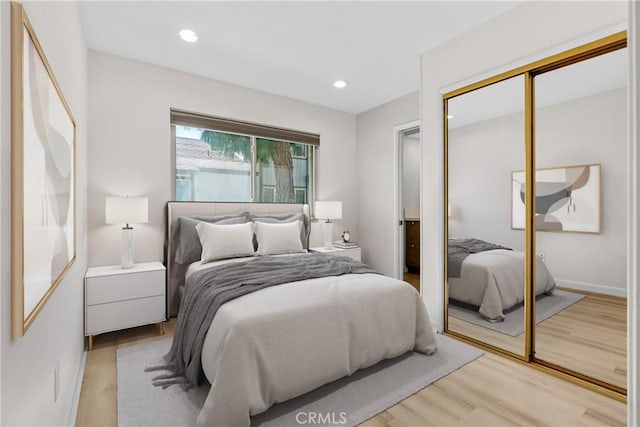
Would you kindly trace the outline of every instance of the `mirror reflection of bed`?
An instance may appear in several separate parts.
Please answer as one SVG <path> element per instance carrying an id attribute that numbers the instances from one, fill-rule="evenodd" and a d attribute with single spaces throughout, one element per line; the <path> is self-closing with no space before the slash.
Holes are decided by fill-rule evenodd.
<path id="1" fill-rule="evenodd" d="M 626 190 L 626 48 L 535 76 L 535 202 L 534 275 L 536 291 L 532 353 L 536 360 L 607 383 L 624 390 L 626 386 Z M 518 76 L 448 99 L 448 275 L 448 329 L 452 331 L 525 357 L 524 310 L 521 296 L 524 290 L 525 214 L 524 196 L 525 158 L 523 76 Z"/>
<path id="2" fill-rule="evenodd" d="M 516 353 L 522 351 L 521 347 L 524 337 L 524 256 L 523 252 L 479 239 L 467 238 L 465 239 L 448 239 L 449 320 L 453 330 L 457 330 Z M 536 319 L 540 322 L 552 317 L 579 301 L 585 296 L 558 289 L 555 280 L 542 259 L 538 257 L 536 268 Z"/>
<path id="3" fill-rule="evenodd" d="M 451 305 L 448 314 L 448 329 L 522 356 L 525 352 L 524 313 L 515 311 L 509 314 L 508 322 L 499 321 L 504 311 L 522 302 L 524 294 L 524 258 L 518 255 L 524 253 L 525 243 L 524 231 L 510 229 L 510 199 L 508 170 L 524 170 L 525 149 L 524 140 L 524 107 L 523 76 L 517 76 L 448 100 L 448 243 L 456 241 L 457 247 L 449 246 L 449 250 L 457 252 L 457 261 L 449 259 L 447 275 L 449 297 L 467 306 Z M 466 250 L 480 250 L 479 242 L 488 242 L 508 249 L 495 249 L 476 253 L 460 259 Z M 490 265 L 496 269 L 505 261 L 508 267 L 497 272 L 501 280 L 489 279 Z M 498 332 L 497 328 L 506 324 L 519 332 L 511 335 Z M 464 241 L 472 238 L 478 240 L 466 242 L 472 245 L 465 249 Z M 501 295 L 506 297 L 503 305 Z M 501 116 L 506 112 L 506 119 Z"/>
<path id="4" fill-rule="evenodd" d="M 452 312 L 455 317 L 483 326 L 490 322 L 497 329 L 513 335 L 519 335 L 518 329 L 522 326 L 519 321 L 522 316 L 518 314 L 524 302 L 524 253 L 499 245 L 473 238 L 448 240 L 448 266 L 449 302 L 455 306 Z M 536 296 L 539 303 L 537 307 L 540 310 L 559 298 L 542 299 L 546 296 L 554 296 L 556 284 L 542 260 L 538 260 L 536 280 Z"/>

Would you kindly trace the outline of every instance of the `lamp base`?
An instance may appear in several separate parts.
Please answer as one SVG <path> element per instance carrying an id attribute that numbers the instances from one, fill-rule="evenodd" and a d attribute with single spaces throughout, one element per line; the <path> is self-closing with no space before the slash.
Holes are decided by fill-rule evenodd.
<path id="1" fill-rule="evenodd" d="M 121 263 L 123 269 L 132 268 L 134 265 L 134 250 L 133 227 L 122 227 L 122 242 Z"/>
<path id="2" fill-rule="evenodd" d="M 333 249 L 333 223 L 329 220 L 327 220 L 324 224 L 324 235 L 325 249 L 329 249 L 327 250 Z"/>

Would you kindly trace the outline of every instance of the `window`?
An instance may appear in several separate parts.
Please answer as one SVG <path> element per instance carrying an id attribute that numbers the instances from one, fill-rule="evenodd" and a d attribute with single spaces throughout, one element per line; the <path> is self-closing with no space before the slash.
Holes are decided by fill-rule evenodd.
<path id="1" fill-rule="evenodd" d="M 307 197 L 307 190 L 303 188 L 295 188 L 294 190 L 296 203 L 306 203 Z"/>
<path id="2" fill-rule="evenodd" d="M 182 201 L 189 200 L 193 200 L 194 195 L 193 192 L 193 174 L 180 172 L 176 174 L 176 200 Z"/>
<path id="3" fill-rule="evenodd" d="M 181 201 L 222 201 L 245 202 L 312 203 L 315 147 L 319 146 L 319 136 L 311 134 L 230 120 L 172 111 L 172 124 L 175 128 L 175 199 Z"/>
<path id="4" fill-rule="evenodd" d="M 275 198 L 276 188 L 271 186 L 267 186 L 265 185 L 261 187 L 261 189 L 262 194 L 260 200 L 263 202 L 275 202 Z"/>

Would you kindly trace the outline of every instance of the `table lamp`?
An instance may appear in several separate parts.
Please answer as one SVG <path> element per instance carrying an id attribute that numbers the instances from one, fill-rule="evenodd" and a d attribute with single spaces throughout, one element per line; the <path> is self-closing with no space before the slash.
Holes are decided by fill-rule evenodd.
<path id="1" fill-rule="evenodd" d="M 126 224 L 122 229 L 122 247 L 121 258 L 122 268 L 131 268 L 134 264 L 134 249 L 133 228 L 129 224 L 144 223 L 148 223 L 148 198 L 144 197 L 120 197 L 108 196 L 105 201 L 105 222 L 108 224 Z"/>
<path id="2" fill-rule="evenodd" d="M 324 227 L 324 233 L 325 249 L 333 249 L 333 225 L 332 220 L 338 220 L 342 218 L 342 205 L 341 201 L 315 201 L 315 218 L 325 220 Z"/>

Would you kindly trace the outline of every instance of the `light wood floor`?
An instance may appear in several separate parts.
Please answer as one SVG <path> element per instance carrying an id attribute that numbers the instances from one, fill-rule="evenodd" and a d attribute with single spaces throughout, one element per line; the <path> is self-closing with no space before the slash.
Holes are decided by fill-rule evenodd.
<path id="1" fill-rule="evenodd" d="M 626 405 L 523 365 L 493 354 L 485 355 L 447 376 L 363 424 L 366 427 L 393 426 L 452 426 L 457 425 L 480 426 L 515 426 L 519 425 L 556 426 L 626 426 Z"/>
<path id="2" fill-rule="evenodd" d="M 86 362 L 76 422 L 76 426 L 117 426 L 117 403 L 116 350 L 120 348 L 164 338 L 173 335 L 175 326 L 175 318 L 165 324 L 165 335 L 160 336 L 158 325 L 150 325 L 95 336 L 93 350 L 88 352 Z"/>
<path id="3" fill-rule="evenodd" d="M 448 330 L 460 333 L 466 336 L 472 337 L 481 341 L 495 346 L 519 355 L 524 355 L 524 334 L 513 336 L 505 334 L 462 320 L 449 316 L 448 319 Z"/>
<path id="4" fill-rule="evenodd" d="M 420 274 L 409 272 L 405 272 L 404 275 L 403 280 L 409 283 L 419 292 L 420 292 Z"/>
<path id="5" fill-rule="evenodd" d="M 624 426 L 626 422 L 626 405 L 523 365 L 492 354 L 486 354 L 363 424 L 368 427 L 439 426 L 466 425 L 471 426 L 501 426 L 524 425 L 573 426 Z M 117 426 L 116 387 L 116 349 L 161 338 L 155 325 L 96 336 L 94 343 L 94 350 L 88 353 L 76 423 L 79 426 Z M 173 334 L 175 324 L 175 318 L 165 325 L 166 337 Z"/>
<path id="6" fill-rule="evenodd" d="M 586 298 L 565 310 L 541 323 L 536 332 L 536 357 L 543 360 L 567 367 L 626 389 L 627 373 L 627 349 L 626 298 L 589 294 Z"/>
<path id="7" fill-rule="evenodd" d="M 612 296 L 588 294 L 584 299 L 537 325 L 535 338 L 537 358 L 583 373 L 626 389 L 627 364 L 626 353 L 626 299 Z M 449 316 L 449 329 L 522 355 L 524 350 L 524 333 L 514 338 Z"/>

